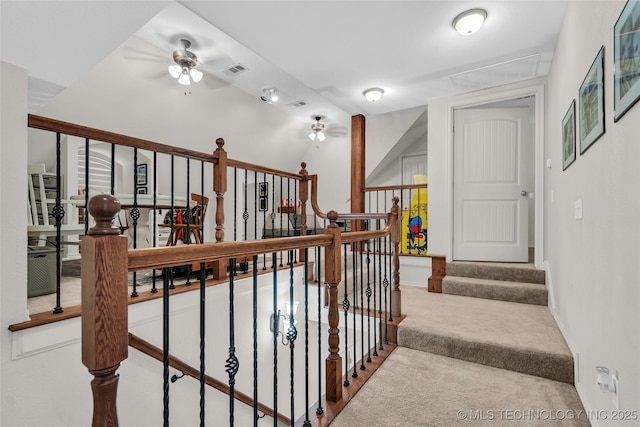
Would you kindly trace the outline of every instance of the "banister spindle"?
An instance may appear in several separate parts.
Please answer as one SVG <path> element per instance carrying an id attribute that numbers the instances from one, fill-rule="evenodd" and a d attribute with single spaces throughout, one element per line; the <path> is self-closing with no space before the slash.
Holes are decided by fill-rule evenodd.
<path id="1" fill-rule="evenodd" d="M 339 322 L 338 303 L 338 286 L 341 280 L 341 256 L 340 252 L 341 242 L 340 230 L 336 223 L 338 216 L 336 211 L 330 211 L 327 215 L 330 221 L 330 225 L 325 228 L 325 234 L 333 236 L 332 244 L 325 248 L 325 279 L 329 287 L 329 310 L 328 314 L 329 330 L 328 342 L 329 346 L 329 354 L 326 360 L 326 400 L 332 402 L 338 402 L 342 397 L 342 372 L 341 368 L 342 362 L 339 352 L 339 330 L 338 326 Z"/>
<path id="2" fill-rule="evenodd" d="M 391 235 L 390 234 L 391 239 L 393 266 L 393 271 L 392 275 L 393 279 L 393 285 L 391 301 L 391 315 L 395 317 L 401 317 L 401 311 L 400 271 L 399 248 L 401 237 L 400 208 L 398 205 L 399 199 L 396 195 L 393 199 L 393 205 L 391 209 L 391 216 L 390 218 L 392 222 Z"/>
<path id="3" fill-rule="evenodd" d="M 216 161 L 213 173 L 213 189 L 216 194 L 216 203 L 215 222 L 216 220 L 215 236 L 216 242 L 224 241 L 224 195 L 227 190 L 227 154 L 223 147 L 225 142 L 223 138 L 218 138 L 216 141 L 217 148 L 212 155 Z M 213 278 L 218 280 L 226 278 L 226 263 L 219 261 L 215 261 L 212 265 L 212 274 Z"/>
<path id="4" fill-rule="evenodd" d="M 121 207 L 119 201 L 110 195 L 99 195 L 91 198 L 87 208 L 96 223 L 82 239 L 81 273 L 82 297 L 81 309 L 82 313 L 82 361 L 94 378 L 91 382 L 93 397 L 93 427 L 118 425 L 116 399 L 119 376 L 116 372 L 121 362 L 128 357 L 128 308 L 127 304 L 128 282 L 127 276 L 128 262 L 128 244 L 126 236 L 120 236 L 118 228 L 112 226 L 112 220 Z"/>

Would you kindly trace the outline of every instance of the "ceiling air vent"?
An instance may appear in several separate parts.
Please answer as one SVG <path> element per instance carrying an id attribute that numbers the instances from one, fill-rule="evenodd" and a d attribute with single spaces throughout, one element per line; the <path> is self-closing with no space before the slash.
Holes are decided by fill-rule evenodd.
<path id="1" fill-rule="evenodd" d="M 292 107 L 297 108 L 307 105 L 308 104 L 304 101 L 300 100 L 289 104 L 288 105 Z"/>
<path id="2" fill-rule="evenodd" d="M 230 76 L 236 76 L 248 70 L 247 69 L 247 68 L 240 64 L 231 67 L 225 70 L 224 69 L 224 73 Z"/>
<path id="3" fill-rule="evenodd" d="M 493 87 L 533 78 L 537 76 L 538 68 L 541 54 L 534 54 L 512 60 L 451 75 L 449 77 L 455 88 L 462 91 L 470 91 Z"/>

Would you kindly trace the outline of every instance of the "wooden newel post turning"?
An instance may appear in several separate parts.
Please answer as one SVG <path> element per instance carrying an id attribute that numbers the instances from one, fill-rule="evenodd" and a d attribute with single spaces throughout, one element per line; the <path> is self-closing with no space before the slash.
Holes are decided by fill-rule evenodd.
<path id="1" fill-rule="evenodd" d="M 223 147 L 225 142 L 223 138 L 218 138 L 216 141 L 217 148 L 212 155 L 217 160 L 214 166 L 213 189 L 216 194 L 216 206 L 215 219 L 216 223 L 215 234 L 216 242 L 220 242 L 224 241 L 224 195 L 227 190 L 227 154 Z M 226 262 L 218 261 L 214 261 L 212 267 L 212 275 L 214 279 L 220 280 L 226 278 Z"/>
<path id="2" fill-rule="evenodd" d="M 93 395 L 93 427 L 118 426 L 116 399 L 117 395 L 118 377 L 117 371 L 121 362 L 128 357 L 128 244 L 126 236 L 120 236 L 118 227 L 112 227 L 112 220 L 121 207 L 119 201 L 111 195 L 98 195 L 91 198 L 88 205 L 88 211 L 97 223 L 82 240 L 81 276 L 82 296 L 81 308 L 82 316 L 82 361 L 94 378 L 91 383 Z"/>
<path id="3" fill-rule="evenodd" d="M 335 211 L 330 211 L 326 214 L 331 224 L 325 229 L 325 234 L 329 234 L 333 236 L 333 240 L 331 245 L 325 248 L 325 280 L 329 288 L 328 294 L 329 300 L 329 309 L 328 313 L 329 331 L 328 341 L 329 347 L 329 355 L 326 360 L 326 400 L 332 402 L 338 402 L 342 397 L 342 362 L 339 352 L 339 331 L 338 326 L 339 322 L 338 301 L 338 286 L 341 280 L 341 256 L 340 252 L 341 242 L 341 238 L 340 229 L 336 223 L 339 214 Z"/>
<path id="4" fill-rule="evenodd" d="M 391 230 L 392 255 L 393 263 L 393 280 L 391 312 L 392 317 L 397 317 L 401 316 L 401 302 L 400 279 L 400 274 L 399 247 L 401 239 L 401 217 L 400 208 L 398 205 L 399 199 L 397 196 L 393 198 L 393 205 L 391 209 L 391 212 L 393 224 Z"/>
<path id="5" fill-rule="evenodd" d="M 306 169 L 306 163 L 302 161 L 301 165 L 301 169 L 299 173 L 302 177 L 301 182 L 300 180 L 299 198 L 301 206 L 300 215 L 300 235 L 303 236 L 307 235 L 307 224 L 306 205 L 308 198 L 308 172 Z M 301 262 L 305 262 L 305 253 L 304 249 L 300 249 L 299 254 L 299 258 Z"/>

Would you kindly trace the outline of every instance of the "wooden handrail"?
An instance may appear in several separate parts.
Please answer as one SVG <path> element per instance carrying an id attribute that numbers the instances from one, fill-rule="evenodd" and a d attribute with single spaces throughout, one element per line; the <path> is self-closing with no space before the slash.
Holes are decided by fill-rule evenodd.
<path id="1" fill-rule="evenodd" d="M 28 127 L 38 129 L 95 140 L 120 145 L 172 155 L 180 156 L 211 163 L 215 163 L 214 157 L 209 153 L 205 153 L 142 139 L 71 123 L 36 115 L 28 114 Z"/>
<path id="2" fill-rule="evenodd" d="M 367 187 L 363 188 L 363 192 L 385 191 L 386 190 L 394 190 L 413 189 L 428 188 L 428 184 L 408 184 L 404 185 L 400 185 L 382 186 Z"/>
<path id="3" fill-rule="evenodd" d="M 387 219 L 387 213 L 338 213 L 337 220 L 354 220 L 377 219 Z M 311 205 L 314 212 L 317 216 L 324 219 L 328 219 L 327 214 L 320 209 L 318 205 L 317 198 L 317 175 L 308 175 L 308 179 L 311 183 Z"/>
<path id="4" fill-rule="evenodd" d="M 161 362 L 163 361 L 163 351 L 145 340 L 129 332 L 128 337 L 129 346 Z M 174 356 L 169 355 L 169 365 L 180 372 L 198 380 L 200 379 L 200 371 Z M 211 387 L 228 395 L 230 394 L 230 387 L 226 384 L 208 375 L 205 375 L 205 383 Z M 234 391 L 234 398 L 239 401 L 249 406 L 253 407 L 254 401 L 251 397 L 244 393 L 238 391 Z M 258 410 L 273 418 L 275 414 L 272 408 L 258 402 L 257 405 Z M 286 425 L 291 425 L 290 419 L 279 413 L 277 415 L 278 420 Z"/>
<path id="5" fill-rule="evenodd" d="M 251 241 L 206 243 L 195 245 L 183 245 L 128 250 L 129 271 L 145 269 L 160 269 L 164 267 L 177 266 L 190 263 L 205 262 L 217 260 L 224 260 L 237 257 L 250 257 L 254 255 L 305 248 L 330 245 L 332 241 L 330 237 L 323 235 L 310 235 L 306 236 L 288 237 Z"/>
<path id="6" fill-rule="evenodd" d="M 304 178 L 299 174 L 289 172 L 250 163 L 232 159 L 228 159 L 227 164 L 228 167 L 237 167 L 239 168 L 257 172 L 281 176 L 285 178 L 289 178 L 298 180 L 302 180 Z"/>

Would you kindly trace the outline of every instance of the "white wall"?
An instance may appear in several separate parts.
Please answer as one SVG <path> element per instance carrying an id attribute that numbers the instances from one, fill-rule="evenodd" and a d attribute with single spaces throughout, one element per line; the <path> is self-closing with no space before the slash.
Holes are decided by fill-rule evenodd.
<path id="1" fill-rule="evenodd" d="M 633 107 L 615 124 L 613 120 L 613 27 L 626 2 L 622 0 L 593 2 L 569 2 L 548 80 L 547 130 L 544 155 L 552 160 L 552 168 L 547 172 L 545 194 L 546 235 L 548 258 L 548 280 L 553 311 L 574 354 L 579 355 L 576 385 L 586 409 L 614 410 L 609 394 L 602 394 L 595 385 L 595 366 L 601 365 L 618 372 L 620 383 L 620 409 L 638 410 L 640 399 L 640 285 L 638 278 L 640 224 L 637 213 L 640 209 L 640 201 L 636 196 L 640 179 L 638 136 L 640 132 L 640 104 Z M 577 154 L 577 159 L 566 171 L 562 171 L 561 144 L 561 121 L 572 100 L 578 97 L 578 89 L 602 44 L 605 48 L 605 133 L 584 155 Z M 574 220 L 574 201 L 582 198 L 584 219 Z M 594 425 L 612 425 L 616 423 L 609 421 L 594 422 Z"/>

